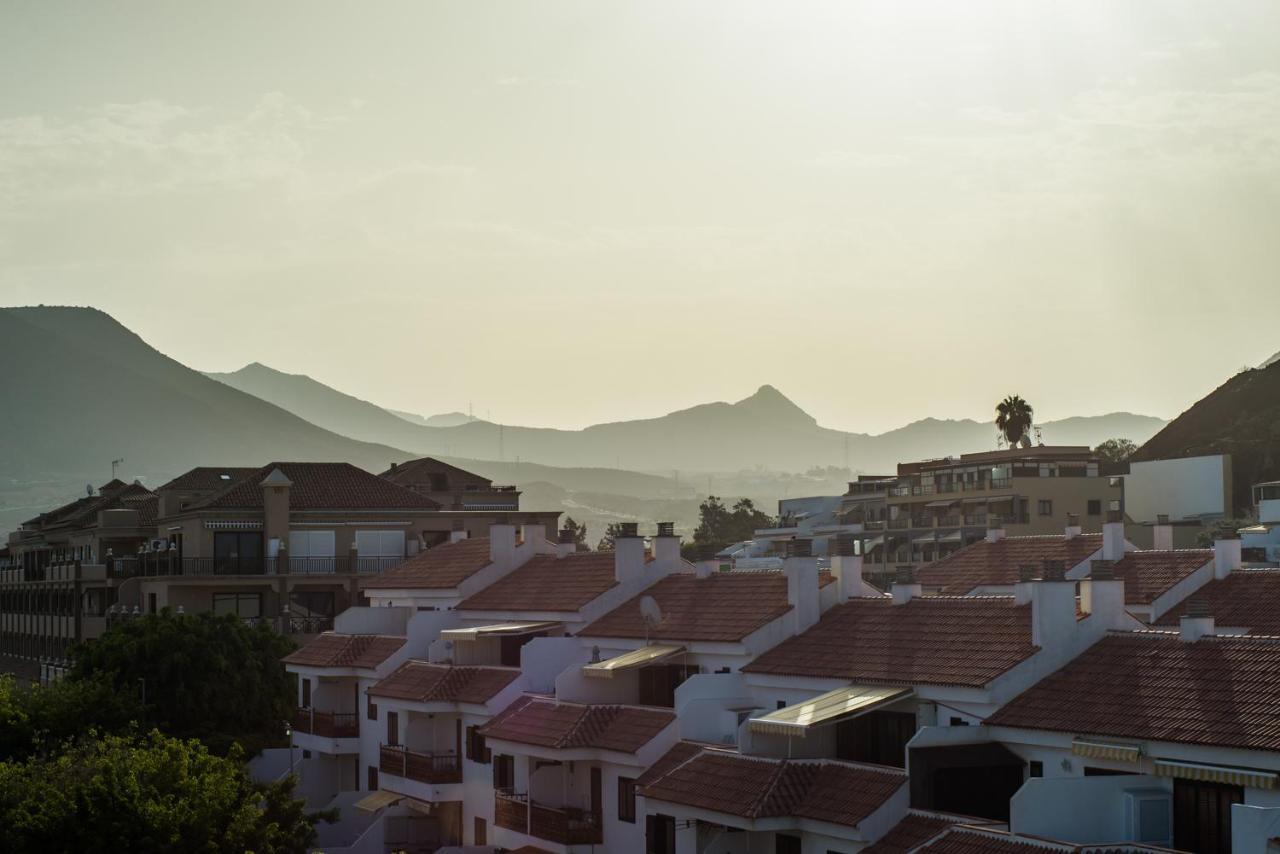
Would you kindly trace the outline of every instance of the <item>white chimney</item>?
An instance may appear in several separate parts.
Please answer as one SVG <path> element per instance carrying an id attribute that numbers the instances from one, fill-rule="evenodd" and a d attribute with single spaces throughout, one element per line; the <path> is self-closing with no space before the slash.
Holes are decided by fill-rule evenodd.
<path id="1" fill-rule="evenodd" d="M 1068 540 L 1078 536 L 1082 533 L 1082 528 L 1080 524 L 1078 514 L 1070 513 L 1067 516 L 1067 524 L 1064 531 L 1064 536 Z"/>
<path id="2" fill-rule="evenodd" d="M 999 515 L 991 514 L 988 518 L 988 526 L 985 539 L 989 543 L 995 543 L 1005 538 L 1006 534 L 1002 519 Z"/>
<path id="3" fill-rule="evenodd" d="M 643 577 L 646 559 L 645 544 L 643 538 L 638 535 L 636 523 L 621 523 L 621 529 L 615 538 L 615 579 L 622 584 L 638 584 Z"/>
<path id="4" fill-rule="evenodd" d="M 1118 630 L 1126 628 L 1124 593 L 1124 580 L 1115 578 L 1111 562 L 1098 558 L 1091 563 L 1089 578 L 1080 581 L 1080 610 L 1101 621 L 1108 630 Z"/>
<path id="5" fill-rule="evenodd" d="M 909 566 L 903 566 L 897 568 L 897 578 L 891 586 L 892 605 L 903 605 L 922 595 L 922 585 L 916 582 L 913 568 Z"/>
<path id="6" fill-rule="evenodd" d="M 1076 612 L 1075 581 L 1065 580 L 1063 561 L 1046 561 L 1042 580 L 1032 583 L 1031 588 L 1032 622 L 1032 643 L 1042 648 L 1066 641 L 1075 630 Z"/>
<path id="7" fill-rule="evenodd" d="M 515 527 L 507 521 L 505 517 L 501 518 L 490 525 L 489 531 L 490 549 L 490 559 L 493 563 L 509 567 L 514 563 L 515 543 Z"/>
<path id="8" fill-rule="evenodd" d="M 860 596 L 862 592 L 862 565 L 861 544 L 855 537 L 848 535 L 841 535 L 836 538 L 834 552 L 830 558 L 831 572 L 837 586 L 837 601 L 843 602 Z"/>
<path id="9" fill-rule="evenodd" d="M 796 634 L 802 633 L 817 622 L 821 613 L 820 600 L 819 579 L 816 558 L 811 556 L 811 541 L 804 539 L 787 540 L 787 555 L 784 561 L 784 569 L 787 579 L 788 601 L 794 616 Z"/>
<path id="10" fill-rule="evenodd" d="M 452 523 L 452 528 L 450 534 L 450 543 L 455 543 L 464 540 L 468 538 L 468 533 L 465 528 L 463 519 L 455 519 Z"/>
<path id="11" fill-rule="evenodd" d="M 1116 561 L 1120 560 L 1125 555 L 1125 536 L 1122 512 L 1117 510 L 1108 511 L 1103 527 L 1103 540 L 1102 557 L 1107 560 Z"/>
<path id="12" fill-rule="evenodd" d="M 1179 633 L 1181 640 L 1185 642 L 1194 642 L 1205 636 L 1213 636 L 1215 632 L 1215 619 L 1209 614 L 1207 603 L 1199 599 L 1190 599 L 1187 603 L 1184 613 L 1180 620 Z"/>
<path id="13" fill-rule="evenodd" d="M 557 559 L 562 558 L 574 553 L 576 550 L 576 542 L 575 531 L 568 529 L 562 529 L 558 534 L 555 552 Z"/>
<path id="14" fill-rule="evenodd" d="M 1226 578 L 1230 573 L 1240 568 L 1242 560 L 1241 540 L 1234 538 L 1220 539 L 1214 541 L 1214 574 L 1216 579 Z"/>
<path id="15" fill-rule="evenodd" d="M 681 561 L 680 547 L 681 543 L 680 538 L 674 533 L 674 522 L 658 522 L 657 527 L 657 533 L 653 540 L 653 553 L 657 567 L 666 572 L 674 572 L 680 567 Z"/>
<path id="16" fill-rule="evenodd" d="M 1164 514 L 1157 515 L 1157 521 L 1152 528 L 1153 544 L 1152 549 L 1157 550 L 1167 551 L 1173 549 L 1173 529 L 1169 522 L 1168 516 Z"/>

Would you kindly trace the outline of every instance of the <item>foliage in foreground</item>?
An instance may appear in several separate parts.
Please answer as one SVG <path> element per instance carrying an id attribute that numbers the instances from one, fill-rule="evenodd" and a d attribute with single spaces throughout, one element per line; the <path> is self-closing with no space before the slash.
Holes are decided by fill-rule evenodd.
<path id="1" fill-rule="evenodd" d="M 67 741 L 91 729 L 101 732 L 126 732 L 141 716 L 141 706 L 134 694 L 119 691 L 103 677 L 93 677 L 77 681 L 61 680 L 46 686 L 21 687 L 12 676 L 0 676 L 0 761 L 16 760 L 21 761 L 42 750 L 59 748 Z"/>
<path id="2" fill-rule="evenodd" d="M 331 816 L 305 813 L 302 802 L 292 798 L 293 779 L 269 785 L 254 784 L 247 775 L 238 749 L 227 758 L 212 755 L 198 741 L 173 739 L 154 731 L 149 736 L 113 735 L 67 743 L 61 751 L 34 756 L 24 762 L 0 762 L 0 850 L 11 852 L 54 852 L 125 851 L 142 854 L 182 851 L 209 854 L 302 854 L 314 840 L 316 820 Z"/>

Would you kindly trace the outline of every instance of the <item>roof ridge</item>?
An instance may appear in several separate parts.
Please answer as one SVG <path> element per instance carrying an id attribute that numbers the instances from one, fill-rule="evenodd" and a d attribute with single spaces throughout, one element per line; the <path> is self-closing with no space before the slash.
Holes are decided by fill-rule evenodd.
<path id="1" fill-rule="evenodd" d="M 752 819 L 761 817 L 760 812 L 766 802 L 770 799 L 782 776 L 789 760 L 781 758 L 777 763 L 772 772 L 769 781 L 754 803 L 748 809 L 748 814 Z"/>

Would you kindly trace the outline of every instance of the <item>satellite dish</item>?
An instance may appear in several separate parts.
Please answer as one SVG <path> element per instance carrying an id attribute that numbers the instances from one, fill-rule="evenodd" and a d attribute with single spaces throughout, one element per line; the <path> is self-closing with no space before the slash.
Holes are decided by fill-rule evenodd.
<path id="1" fill-rule="evenodd" d="M 641 598 L 639 605 L 642 618 L 645 623 L 647 628 L 655 628 L 660 625 L 663 619 L 662 611 L 656 600 L 650 595 L 646 595 Z"/>

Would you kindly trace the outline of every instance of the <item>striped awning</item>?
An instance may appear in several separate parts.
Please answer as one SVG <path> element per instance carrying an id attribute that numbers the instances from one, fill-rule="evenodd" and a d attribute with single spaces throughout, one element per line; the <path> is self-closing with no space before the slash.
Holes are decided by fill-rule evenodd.
<path id="1" fill-rule="evenodd" d="M 380 790 L 371 793 L 354 804 L 356 810 L 366 813 L 374 813 L 383 808 L 399 802 L 404 796 L 396 793 L 384 790 Z"/>
<path id="2" fill-rule="evenodd" d="M 1072 747 L 1072 754 L 1088 758 L 1103 759 L 1121 761 L 1136 761 L 1142 756 L 1142 749 L 1141 745 L 1082 739 L 1078 738 L 1073 740 Z"/>
<path id="3" fill-rule="evenodd" d="M 599 678 L 612 678 L 615 673 L 630 670 L 657 663 L 684 652 L 685 646 L 652 644 L 603 661 L 583 665 L 582 672 L 584 676 Z"/>
<path id="4" fill-rule="evenodd" d="M 1155 772 L 1157 776 L 1221 783 L 1246 787 L 1269 789 L 1276 788 L 1278 777 L 1277 773 L 1261 770 L 1157 759 L 1155 763 Z"/>
<path id="5" fill-rule="evenodd" d="M 756 733 L 804 737 L 810 727 L 831 724 L 841 720 L 856 717 L 912 695 L 914 689 L 897 687 L 859 685 L 855 684 L 828 692 L 798 704 L 782 708 L 757 718 L 749 718 L 748 725 L 749 730 Z"/>
<path id="6" fill-rule="evenodd" d="M 562 623 L 554 621 L 543 621 L 541 622 L 512 622 L 473 627 L 446 629 L 440 632 L 440 638 L 452 640 L 475 640 L 481 637 L 528 634 L 561 626 Z"/>

